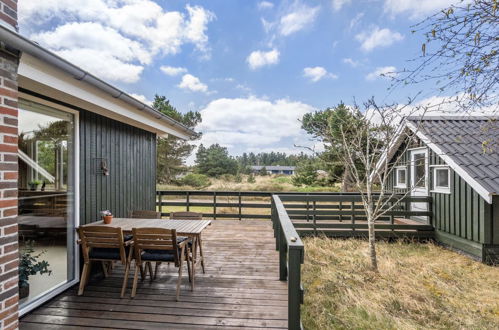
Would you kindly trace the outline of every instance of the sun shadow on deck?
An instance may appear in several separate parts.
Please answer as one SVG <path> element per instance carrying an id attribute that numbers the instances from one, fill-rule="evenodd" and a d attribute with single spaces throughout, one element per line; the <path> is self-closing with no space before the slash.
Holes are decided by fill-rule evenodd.
<path id="1" fill-rule="evenodd" d="M 287 307 L 288 303 L 287 282 L 279 281 L 279 261 L 272 229 L 272 223 L 264 220 L 217 220 L 203 232 L 203 240 L 206 263 L 206 274 L 202 273 L 201 267 L 197 267 L 194 293 L 189 289 L 187 274 L 183 279 L 180 301 L 175 302 L 176 268 L 172 266 L 162 265 L 160 269 L 161 275 L 151 283 L 148 278 L 139 284 L 137 295 L 134 299 L 130 299 L 131 277 L 127 297 L 119 299 L 123 273 L 123 267 L 117 267 L 107 279 L 90 282 L 83 296 L 77 296 L 75 287 L 58 296 L 21 319 L 21 329 L 48 329 L 89 327 L 135 329 L 158 329 L 173 328 L 177 329 L 242 328 L 287 328 Z"/>

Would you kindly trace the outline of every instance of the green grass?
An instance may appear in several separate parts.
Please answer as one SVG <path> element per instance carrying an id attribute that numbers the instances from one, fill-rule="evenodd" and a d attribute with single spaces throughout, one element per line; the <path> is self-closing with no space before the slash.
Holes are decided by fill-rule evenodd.
<path id="1" fill-rule="evenodd" d="M 306 257 L 302 272 L 302 276 L 305 289 L 305 302 L 302 308 L 302 320 L 305 329 L 499 329 L 499 268 L 486 265 L 433 244 L 406 242 L 380 242 L 376 245 L 378 250 L 379 274 L 370 270 L 366 241 L 353 239 L 344 240 L 321 238 L 304 238 Z"/>

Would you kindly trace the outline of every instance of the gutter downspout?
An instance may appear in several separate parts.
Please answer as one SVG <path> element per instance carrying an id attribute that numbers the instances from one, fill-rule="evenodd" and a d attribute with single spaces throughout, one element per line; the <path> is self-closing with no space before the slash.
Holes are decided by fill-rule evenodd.
<path id="1" fill-rule="evenodd" d="M 196 138 L 199 134 L 186 126 L 163 114 L 153 108 L 129 95 L 123 91 L 109 84 L 57 55 L 43 48 L 36 43 L 17 33 L 1 25 L 0 26 L 0 41 L 23 52 L 27 53 L 64 71 L 78 80 L 83 81 L 107 93 L 113 97 L 119 99 L 141 111 L 144 111 L 158 119 L 166 122 L 170 125 L 177 128 L 192 139 Z"/>

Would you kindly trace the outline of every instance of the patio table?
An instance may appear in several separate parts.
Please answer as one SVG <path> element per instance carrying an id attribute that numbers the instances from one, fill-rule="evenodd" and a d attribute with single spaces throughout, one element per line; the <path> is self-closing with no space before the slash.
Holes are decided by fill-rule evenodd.
<path id="1" fill-rule="evenodd" d="M 132 228 L 154 228 L 175 229 L 178 236 L 188 236 L 193 240 L 192 249 L 193 247 L 192 256 L 192 284 L 194 289 L 194 281 L 195 269 L 198 263 L 204 262 L 202 250 L 200 250 L 200 255 L 198 259 L 197 254 L 197 242 L 202 232 L 207 226 L 211 224 L 211 220 L 193 220 L 151 219 L 129 218 L 113 218 L 111 224 L 105 224 L 102 220 L 100 221 L 84 225 L 82 226 L 104 226 L 117 227 L 121 228 L 123 232 L 128 234 L 132 232 Z"/>

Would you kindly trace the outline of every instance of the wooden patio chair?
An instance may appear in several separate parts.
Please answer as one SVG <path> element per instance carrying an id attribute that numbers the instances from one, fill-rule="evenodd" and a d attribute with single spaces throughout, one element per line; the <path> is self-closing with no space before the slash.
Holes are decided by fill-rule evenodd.
<path id="1" fill-rule="evenodd" d="M 84 264 L 78 292 L 78 295 L 82 295 L 87 284 L 91 268 L 91 261 L 100 261 L 102 265 L 104 276 L 107 277 L 109 269 L 108 268 L 109 264 L 114 261 L 121 261 L 122 265 L 127 265 L 127 254 L 133 242 L 130 238 L 126 239 L 124 237 L 121 228 L 100 226 L 86 226 L 78 228 L 79 242 L 82 247 L 82 252 L 84 260 Z"/>
<path id="2" fill-rule="evenodd" d="M 185 211 L 183 212 L 171 212 L 170 215 L 170 219 L 173 220 L 203 220 L 202 215 L 201 213 Z M 202 246 L 202 239 L 200 234 L 199 236 L 195 243 L 196 244 L 200 254 L 203 273 L 205 273 L 205 267 L 203 251 Z M 191 253 L 192 251 L 192 246 L 190 246 L 191 248 Z"/>
<path id="3" fill-rule="evenodd" d="M 133 228 L 132 231 L 134 239 L 134 243 L 133 247 L 134 251 L 135 269 L 131 297 L 134 298 L 137 290 L 138 274 L 140 268 L 144 262 L 150 274 L 151 281 L 153 280 L 153 276 L 151 262 L 161 263 L 162 262 L 172 262 L 179 268 L 176 291 L 176 300 L 179 301 L 183 265 L 189 248 L 188 243 L 189 239 L 187 238 L 180 242 L 177 241 L 176 230 L 172 229 L 156 228 Z M 191 271 L 189 263 L 187 261 L 188 275 L 191 285 L 191 291 L 193 288 L 191 278 Z M 125 279 L 128 279 L 129 266 L 125 272 Z M 131 254 L 128 259 L 131 261 Z"/>
<path id="4" fill-rule="evenodd" d="M 152 219 L 160 219 L 161 217 L 161 212 L 154 211 L 148 210 L 133 210 L 129 212 L 129 218 L 133 218 Z"/>

